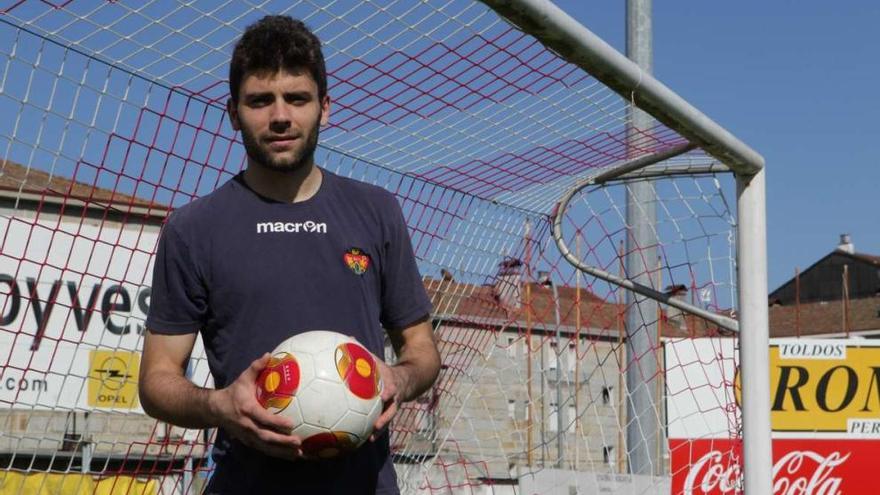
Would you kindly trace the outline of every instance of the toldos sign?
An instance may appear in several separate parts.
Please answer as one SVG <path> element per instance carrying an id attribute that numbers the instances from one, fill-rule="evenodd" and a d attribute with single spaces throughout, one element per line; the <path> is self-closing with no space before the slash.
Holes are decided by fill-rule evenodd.
<path id="1" fill-rule="evenodd" d="M 771 422 L 773 431 L 791 436 L 812 436 L 880 439 L 880 343 L 866 340 L 772 339 L 769 350 Z M 729 437 L 729 425 L 737 422 L 730 404 L 741 404 L 739 377 L 735 364 L 736 352 L 733 339 L 689 339 L 669 342 L 666 347 L 670 438 Z"/>
<path id="2" fill-rule="evenodd" d="M 772 426 L 775 431 L 846 432 L 861 436 L 880 436 L 880 346 L 858 346 L 842 341 L 818 341 L 800 340 L 778 342 L 770 346 Z"/>

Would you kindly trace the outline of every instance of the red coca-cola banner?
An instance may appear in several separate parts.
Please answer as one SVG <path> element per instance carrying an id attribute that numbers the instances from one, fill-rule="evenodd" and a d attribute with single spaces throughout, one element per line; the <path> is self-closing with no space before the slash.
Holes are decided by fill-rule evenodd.
<path id="1" fill-rule="evenodd" d="M 773 439 L 773 495 L 875 495 L 880 493 L 880 482 L 877 477 L 880 471 L 880 440 L 859 440 L 837 439 L 829 440 L 807 439 Z M 732 495 L 741 493 L 741 442 L 727 439 L 670 439 L 673 495 Z"/>

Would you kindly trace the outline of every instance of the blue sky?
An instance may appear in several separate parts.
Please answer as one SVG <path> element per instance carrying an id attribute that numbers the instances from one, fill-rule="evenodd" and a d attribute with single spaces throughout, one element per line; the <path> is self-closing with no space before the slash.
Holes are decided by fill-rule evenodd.
<path id="1" fill-rule="evenodd" d="M 880 82 L 876 25 L 880 24 L 880 2 L 859 0 L 831 3 L 817 0 L 716 2 L 700 0 L 654 2 L 655 76 L 765 156 L 767 162 L 769 285 L 771 290 L 792 277 L 796 267 L 804 269 L 835 248 L 841 233 L 850 233 L 858 252 L 880 254 L 880 201 L 876 191 L 880 182 L 880 98 L 875 88 Z M 148 174 L 137 167 L 149 162 L 142 147 L 131 151 L 106 131 L 127 135 L 139 115 L 139 134 L 164 135 L 157 116 L 163 112 L 168 91 L 75 56 L 63 56 L 61 48 L 25 37 L 15 44 L 19 60 L 4 71 L 0 104 L 17 104 L 30 86 L 28 112 L 19 112 L 18 120 L 0 120 L 0 136 L 15 136 L 14 145 L 2 156 L 24 163 L 52 164 L 56 173 L 71 177 L 78 158 L 84 156 L 113 165 L 97 181 L 133 193 L 133 181 L 115 184 L 117 168 L 124 162 L 134 167 L 128 175 Z M 618 49 L 624 51 L 625 0 L 556 0 L 557 4 Z M 55 74 L 62 59 L 65 75 L 86 73 L 87 88 L 76 98 L 75 124 L 64 118 L 74 104 L 73 98 L 52 98 L 54 113 L 46 117 L 41 109 L 52 94 L 51 78 L 30 76 L 36 60 L 41 60 L 39 75 Z M 199 194 L 217 182 L 217 170 L 187 171 L 205 180 L 177 187 L 185 194 Z M 170 137 L 153 146 L 156 160 L 165 161 L 172 151 Z M 201 121 L 200 105 L 190 105 L 185 121 L 194 125 L 217 127 Z M 99 90 L 109 78 L 113 95 L 96 110 Z M 77 180 L 93 181 L 96 168 L 84 167 L 77 174 Z M 8 27 L 0 32 L 1 40 L 11 45 L 15 31 Z M 211 162 L 239 163 L 239 154 L 225 160 L 211 158 Z M 184 171 L 183 159 L 175 156 L 172 166 Z M 45 132 L 35 133 L 22 131 L 41 126 Z M 165 190 L 155 199 L 170 201 Z M 191 143 L 192 139 L 179 139 L 176 146 Z M 222 110 L 211 115 L 222 121 Z M 28 3 L 39 11 L 45 5 Z M 65 88 L 80 80 L 77 74 Z M 210 146 L 196 147 L 207 154 Z M 84 125 L 95 120 L 95 129 Z M 214 92 L 226 90 L 219 84 Z"/>
<path id="2" fill-rule="evenodd" d="M 836 247 L 841 233 L 850 233 L 857 252 L 880 255 L 880 95 L 880 40 L 876 34 L 880 19 L 880 2 L 861 0 L 834 2 L 813 0 L 720 2 L 700 0 L 654 1 L 654 76 L 763 155 L 767 164 L 769 290 L 773 290 L 793 276 L 796 267 L 805 269 Z M 625 50 L 625 0 L 555 0 L 558 5 L 621 52 Z"/>

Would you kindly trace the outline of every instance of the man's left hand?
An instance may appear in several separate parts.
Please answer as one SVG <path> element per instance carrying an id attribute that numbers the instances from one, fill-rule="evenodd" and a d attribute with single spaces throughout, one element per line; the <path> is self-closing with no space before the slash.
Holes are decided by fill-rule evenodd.
<path id="1" fill-rule="evenodd" d="M 374 431 L 370 437 L 370 441 L 374 441 L 382 434 L 398 411 L 402 398 L 401 391 L 403 387 L 403 376 L 404 370 L 389 366 L 380 359 L 376 359 L 380 375 L 383 385 L 381 396 L 383 403 L 383 410 L 381 414 L 374 424 Z"/>
<path id="2" fill-rule="evenodd" d="M 398 359 L 394 366 L 389 366 L 380 359 L 375 357 L 383 384 L 381 395 L 383 403 L 383 411 L 375 423 L 375 429 L 369 440 L 374 441 L 384 433 L 392 419 L 398 412 L 402 402 L 413 400 L 431 387 L 438 375 L 440 368 L 440 358 L 428 315 L 412 324 L 398 330 L 388 330 L 388 335 Z"/>

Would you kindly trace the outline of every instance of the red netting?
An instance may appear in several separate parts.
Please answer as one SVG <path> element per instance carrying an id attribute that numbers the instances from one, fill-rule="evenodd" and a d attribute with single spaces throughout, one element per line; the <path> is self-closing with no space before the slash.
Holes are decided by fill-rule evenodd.
<path id="1" fill-rule="evenodd" d="M 583 492 L 607 488 L 606 476 L 627 474 L 634 444 L 655 444 L 648 484 L 661 492 L 678 469 L 671 462 L 667 431 L 725 440 L 738 435 L 738 412 L 732 399 L 733 341 L 703 320 L 636 298 L 615 286 L 577 273 L 561 256 L 551 238 L 551 219 L 560 195 L 577 180 L 630 159 L 681 145 L 685 139 L 665 127 L 629 130 L 628 103 L 476 3 L 454 1 L 450 7 L 434 2 L 298 2 L 294 8 L 325 40 L 334 110 L 316 159 L 329 170 L 387 188 L 399 198 L 435 314 L 433 318 L 443 360 L 441 375 L 429 394 L 404 406 L 391 429 L 394 461 L 404 493 L 546 493 L 572 486 Z M 0 123 L 0 365 L 1 464 L 23 487 L 47 472 L 87 471 L 112 480 L 111 493 L 136 485 L 144 493 L 191 493 L 199 491 L 212 470 L 208 457 L 213 435 L 170 427 L 147 418 L 131 393 L 149 300 L 152 263 L 161 224 L 170 211 L 217 188 L 245 166 L 245 152 L 225 117 L 227 53 L 242 27 L 265 12 L 232 2 L 215 5 L 108 2 L 17 2 L 0 8 L 0 53 L 3 57 L 0 109 L 12 117 Z M 564 237 L 580 259 L 628 278 L 647 276 L 651 285 L 718 313 L 730 314 L 736 306 L 730 179 L 706 174 L 655 181 L 656 241 L 627 244 L 626 182 L 585 189 L 564 214 Z M 203 347 L 195 348 L 189 375 L 198 385 L 212 386 Z M 646 417 L 627 413 L 627 403 L 643 387 L 654 401 Z M 649 345 L 627 356 L 627 340 L 638 331 L 649 335 Z M 640 255 L 646 270 L 630 273 L 621 266 L 630 251 Z M 697 338 L 725 342 L 714 356 Z M 629 329 L 626 314 L 640 313 L 643 324 Z M 694 152 L 682 163 L 705 163 L 707 158 Z M 132 400 L 123 406 L 100 397 Z"/>

